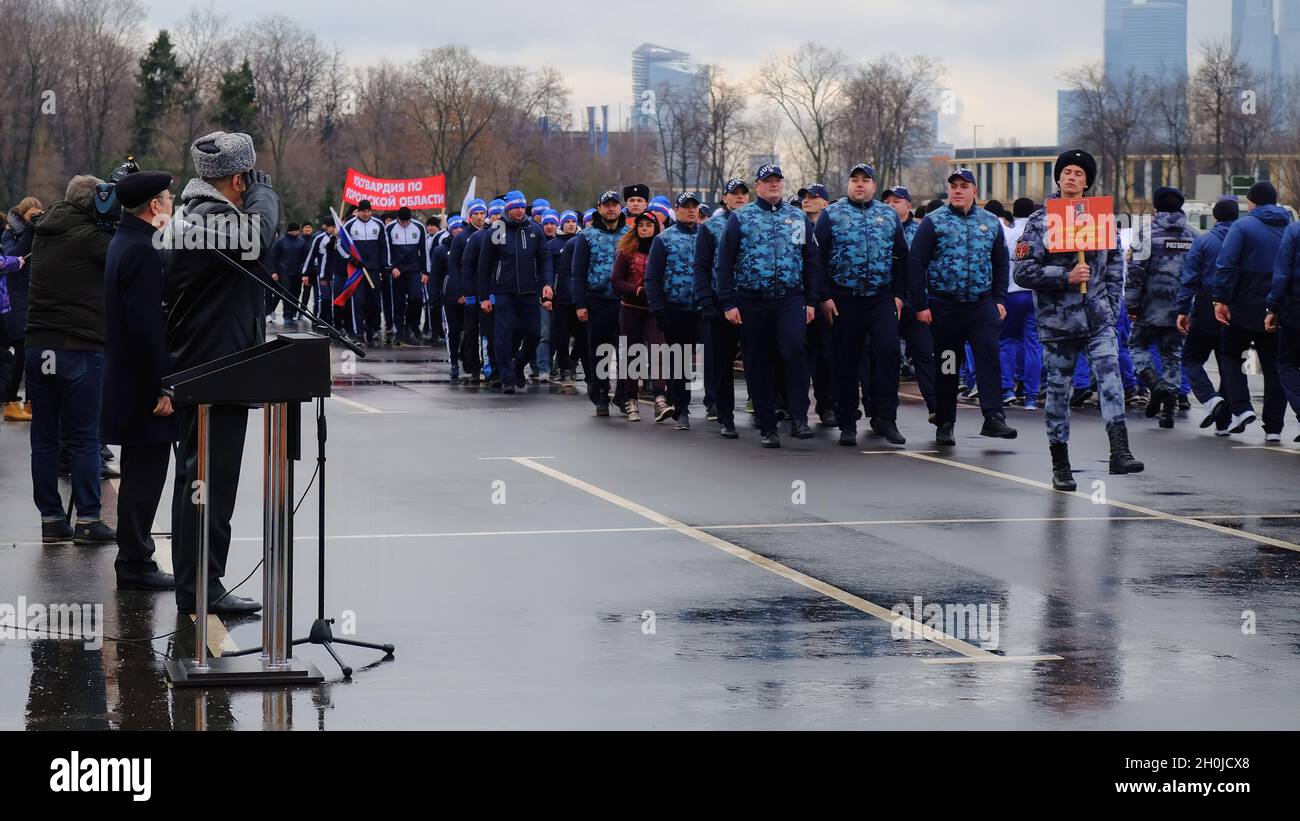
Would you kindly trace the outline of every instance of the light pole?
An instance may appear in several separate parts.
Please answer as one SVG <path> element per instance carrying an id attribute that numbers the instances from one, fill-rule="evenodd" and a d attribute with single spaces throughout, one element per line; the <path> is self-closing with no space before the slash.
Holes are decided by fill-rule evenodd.
<path id="1" fill-rule="evenodd" d="M 977 141 L 978 129 L 982 127 L 982 124 L 975 124 L 972 128 L 972 154 L 971 163 L 976 174 L 978 181 L 980 176 L 976 162 L 977 158 Z"/>

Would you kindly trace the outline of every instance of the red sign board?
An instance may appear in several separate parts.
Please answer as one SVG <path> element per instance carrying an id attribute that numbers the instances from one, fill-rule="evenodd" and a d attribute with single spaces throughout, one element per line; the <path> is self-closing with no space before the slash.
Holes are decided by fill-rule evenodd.
<path id="1" fill-rule="evenodd" d="M 445 177 L 441 175 L 408 179 L 388 179 L 366 176 L 349 167 L 347 174 L 342 197 L 345 202 L 355 205 L 362 200 L 368 200 L 374 209 L 383 211 L 396 209 L 404 206 L 416 210 L 445 210 Z"/>
<path id="2" fill-rule="evenodd" d="M 1113 202 L 1109 196 L 1048 199 L 1046 203 L 1046 247 L 1050 253 L 1062 253 L 1113 250 L 1117 248 L 1116 220 L 1111 210 Z"/>

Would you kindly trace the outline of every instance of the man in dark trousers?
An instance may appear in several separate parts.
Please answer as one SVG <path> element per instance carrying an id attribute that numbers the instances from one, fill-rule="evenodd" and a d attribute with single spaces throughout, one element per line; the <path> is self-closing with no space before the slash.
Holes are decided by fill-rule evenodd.
<path id="1" fill-rule="evenodd" d="M 309 249 L 309 241 L 302 236 L 300 224 L 291 222 L 287 225 L 285 235 L 275 242 L 268 259 L 268 267 L 272 273 L 272 278 L 293 297 L 290 301 L 267 292 L 267 314 L 270 319 L 278 302 L 284 302 L 283 315 L 284 324 L 296 323 L 303 284 L 299 278 Z"/>
<path id="2" fill-rule="evenodd" d="M 945 446 L 954 446 L 958 369 L 967 343 L 973 350 L 980 393 L 979 400 L 985 419 L 980 435 L 998 438 L 1016 438 L 1016 431 L 1007 425 L 1003 414 L 998 339 L 1000 325 L 1006 314 L 1005 303 L 1009 280 L 1009 254 L 998 218 L 975 204 L 977 191 L 974 173 L 968 168 L 960 168 L 948 177 L 949 204 L 927 212 L 910 246 L 910 303 L 919 321 L 931 327 L 938 366 L 936 377 L 936 443 Z"/>
<path id="3" fill-rule="evenodd" d="M 105 442 L 121 445 L 121 475 L 117 505 L 117 557 L 115 565 L 118 587 L 170 591 L 175 585 L 173 576 L 160 570 L 155 562 L 152 526 L 166 481 L 169 459 L 179 433 L 170 398 L 161 391 L 161 379 L 168 374 L 165 315 L 162 308 L 163 274 L 161 253 L 152 244 L 156 227 L 161 227 L 173 211 L 172 178 L 163 172 L 133 172 L 117 183 L 116 194 L 123 211 L 120 224 L 109 246 L 105 266 L 106 383 L 103 419 Z"/>
<path id="4" fill-rule="evenodd" d="M 176 241 L 164 249 L 164 302 L 167 308 L 167 342 L 171 372 L 182 371 L 265 342 L 264 290 L 256 281 L 233 270 L 227 261 L 248 265 L 241 258 L 255 249 L 239 247 L 243 242 L 230 237 L 225 245 L 240 250 L 229 254 L 209 247 L 189 248 Z M 273 243 L 280 202 L 266 173 L 254 170 L 257 155 L 250 135 L 217 131 L 197 139 L 190 148 L 197 176 L 186 184 L 181 197 L 186 218 L 205 226 L 219 219 L 257 220 L 258 256 L 265 256 Z M 243 456 L 248 410 L 247 405 L 216 405 L 211 408 L 207 498 L 210 525 L 209 538 L 208 601 L 212 613 L 249 613 L 262 608 L 256 601 L 228 593 L 222 583 L 231 536 L 231 525 Z M 179 409 L 180 438 L 172 512 L 177 608 L 182 614 L 194 611 L 198 522 L 196 506 L 192 502 L 197 471 L 198 430 L 196 408 Z M 216 259 L 223 252 L 229 261 Z"/>

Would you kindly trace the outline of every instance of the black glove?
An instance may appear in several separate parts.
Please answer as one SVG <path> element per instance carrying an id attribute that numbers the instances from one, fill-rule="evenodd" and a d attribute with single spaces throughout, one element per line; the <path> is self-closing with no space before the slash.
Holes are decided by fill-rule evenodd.
<path id="1" fill-rule="evenodd" d="M 264 185 L 269 188 L 272 187 L 270 175 L 264 171 L 254 169 L 244 173 L 245 180 L 248 187 L 259 184 Z"/>

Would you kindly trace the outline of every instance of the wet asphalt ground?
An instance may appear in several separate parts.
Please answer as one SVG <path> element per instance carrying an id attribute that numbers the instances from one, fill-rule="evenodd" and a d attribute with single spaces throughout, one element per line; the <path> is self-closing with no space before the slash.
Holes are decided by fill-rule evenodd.
<path id="1" fill-rule="evenodd" d="M 192 627 L 168 595 L 115 590 L 112 547 L 42 546 L 31 496 L 26 425 L 0 425 L 0 602 L 103 603 L 105 634 L 130 639 L 181 633 L 149 642 L 0 639 L 0 729 L 818 728 L 823 729 L 1298 729 L 1295 690 L 1300 678 L 1300 449 L 1291 417 L 1281 446 L 1264 447 L 1261 428 L 1223 439 L 1198 429 L 1196 408 L 1170 432 L 1130 410 L 1131 446 L 1148 468 L 1136 476 L 1108 476 L 1105 432 L 1094 406 L 1074 416 L 1071 449 L 1079 493 L 1052 492 L 1043 413 L 1008 409 L 1016 441 L 980 438 L 977 408 L 959 411 L 958 446 L 938 453 L 914 384 L 904 384 L 900 449 L 864 434 L 859 448 L 837 447 L 833 429 L 765 451 L 744 413 L 739 441 L 722 441 L 697 402 L 689 433 L 660 422 L 594 418 L 587 398 L 540 384 L 515 397 L 449 384 L 445 353 L 435 348 L 378 349 L 338 379 L 328 401 L 328 610 L 337 631 L 397 646 L 396 657 L 346 647 L 339 651 L 357 671 L 349 682 L 320 647 L 298 649 L 326 674 L 326 684 L 312 688 L 171 690 L 163 674 L 163 653 L 193 653 Z M 261 555 L 261 412 L 251 414 L 226 584 L 233 585 L 255 570 Z M 304 634 L 316 610 L 316 490 L 312 487 L 297 512 L 294 634 Z M 260 618 L 225 619 L 212 642 L 227 649 L 260 643 Z M 309 426 L 296 494 L 306 491 L 315 449 Z M 112 524 L 116 488 L 104 484 L 105 516 Z M 168 530 L 169 484 L 155 530 Z M 257 571 L 238 592 L 260 597 Z"/>

